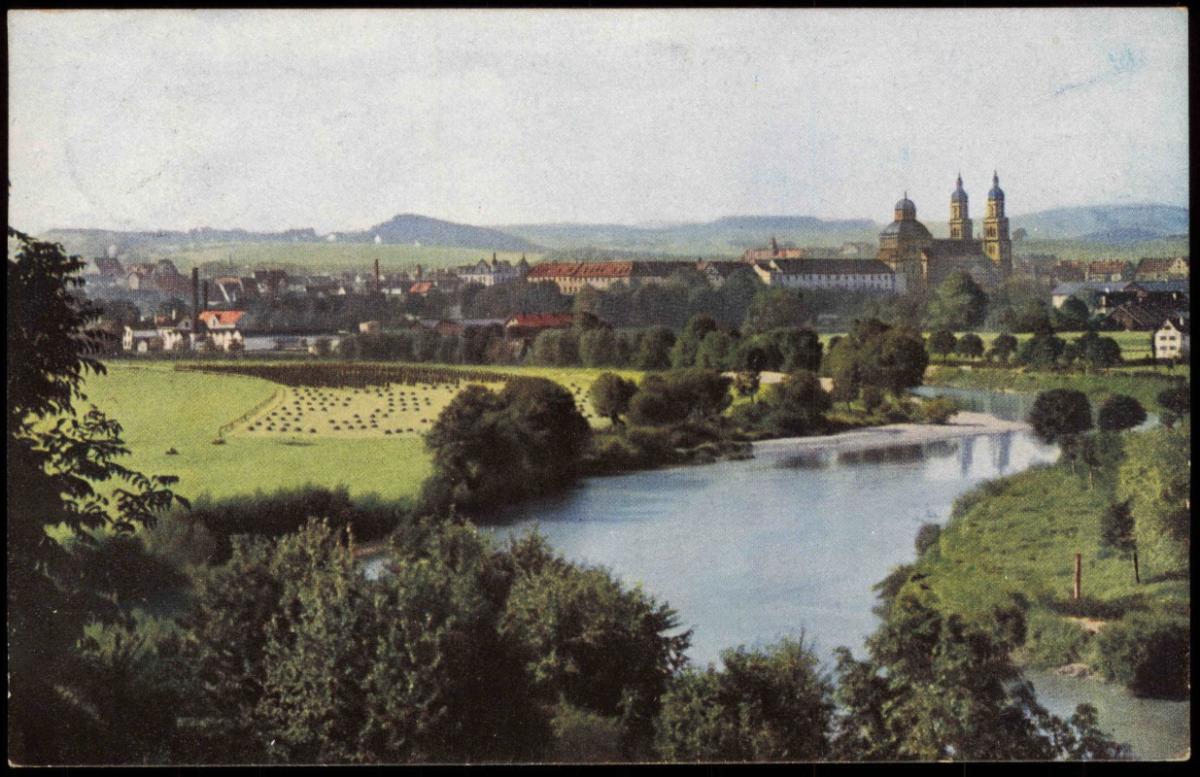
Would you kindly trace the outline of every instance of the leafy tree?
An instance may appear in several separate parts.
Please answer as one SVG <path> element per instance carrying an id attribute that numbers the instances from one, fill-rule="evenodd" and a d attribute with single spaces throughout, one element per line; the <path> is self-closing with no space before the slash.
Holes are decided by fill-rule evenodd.
<path id="1" fill-rule="evenodd" d="M 816 332 L 809 329 L 793 329 L 774 329 L 767 335 L 777 348 L 782 358 L 779 370 L 790 373 L 799 370 L 817 372 L 820 368 L 822 360 L 822 345 Z"/>
<path id="2" fill-rule="evenodd" d="M 943 615 L 933 595 L 904 590 L 892 601 L 886 620 L 867 642 L 868 659 L 859 661 L 845 648 L 838 648 L 836 698 L 840 708 L 834 741 L 834 758 L 865 760 L 985 760 L 1110 759 L 1125 755 L 1126 749 L 1106 739 L 1096 728 L 1094 709 L 1082 704 L 1068 723 L 1048 713 L 1037 701 L 1032 685 L 1022 679 L 1009 654 L 1024 638 L 1018 609 L 1016 621 L 1004 627 L 998 620 L 991 628 L 970 624 L 957 615 Z"/>
<path id="3" fill-rule="evenodd" d="M 561 698 L 577 708 L 619 718 L 623 734 L 623 749 L 631 756 L 647 749 L 653 720 L 672 674 L 682 667 L 691 632 L 670 635 L 679 626 L 676 612 L 638 590 L 627 591 L 603 569 L 573 565 L 551 553 L 542 538 L 529 537 L 511 542 L 509 553 L 513 564 L 511 589 L 505 607 L 501 630 L 523 645 L 529 660 L 529 670 L 546 698 Z"/>
<path id="4" fill-rule="evenodd" d="M 934 328 L 960 331 L 974 328 L 982 324 L 987 311 L 988 297 L 982 289 L 966 271 L 956 271 L 949 274 L 936 288 L 929 303 L 929 320 Z"/>
<path id="5" fill-rule="evenodd" d="M 616 366 L 621 363 L 619 352 L 617 336 L 610 327 L 597 327 L 584 332 L 579 339 L 579 352 L 582 365 L 590 367 Z"/>
<path id="6" fill-rule="evenodd" d="M 749 334 L 763 333 L 776 329 L 786 328 L 796 329 L 804 327 L 811 318 L 811 314 L 804 303 L 800 292 L 782 287 L 770 287 L 761 290 L 754 297 L 743 321 L 742 330 Z"/>
<path id="7" fill-rule="evenodd" d="M 1119 365 L 1122 360 L 1121 349 L 1116 340 L 1110 337 L 1102 337 L 1093 332 L 1089 332 L 1075 341 L 1075 358 L 1088 367 L 1094 369 L 1104 368 Z"/>
<path id="8" fill-rule="evenodd" d="M 633 360 L 632 365 L 635 369 L 644 370 L 661 370 L 668 369 L 671 365 L 671 352 L 676 340 L 675 336 L 668 328 L 657 326 L 645 331 L 639 339 L 637 353 Z"/>
<path id="9" fill-rule="evenodd" d="M 1067 438 L 1087 432 L 1093 425 L 1090 404 L 1086 395 L 1079 391 L 1071 389 L 1053 389 L 1038 393 L 1027 420 L 1038 437 L 1048 443 L 1059 442 Z"/>
<path id="10" fill-rule="evenodd" d="M 855 382 L 861 387 L 871 386 L 896 393 L 921 384 L 929 360 L 921 337 L 909 330 L 891 327 L 876 319 L 855 321 L 849 334 L 838 341 L 830 350 L 826 366 L 838 386 L 839 378 L 846 391 L 839 389 L 839 397 L 848 396 Z"/>
<path id="11" fill-rule="evenodd" d="M 676 677 L 664 698 L 656 727 L 655 746 L 660 758 L 671 761 L 812 761 L 826 758 L 829 753 L 829 732 L 833 717 L 832 685 L 821 669 L 812 649 L 801 641 L 786 639 L 776 645 L 753 652 L 743 647 L 722 652 L 723 669 L 687 670 Z"/>
<path id="12" fill-rule="evenodd" d="M 1057 331 L 1081 331 L 1087 328 L 1090 314 L 1086 304 L 1082 299 L 1071 297 L 1064 302 L 1062 306 L 1054 310 L 1052 316 L 1052 324 Z"/>
<path id="13" fill-rule="evenodd" d="M 997 336 L 993 341 L 987 353 L 989 359 L 994 359 L 1002 363 L 1007 362 L 1011 355 L 1017 351 L 1018 345 L 1017 338 L 1011 334 L 1004 332 Z"/>
<path id="14" fill-rule="evenodd" d="M 696 353 L 694 366 L 705 369 L 724 370 L 730 368 L 733 354 L 737 346 L 737 339 L 729 333 L 717 330 L 707 334 Z"/>
<path id="15" fill-rule="evenodd" d="M 1140 583 L 1140 575 L 1134 519 L 1128 502 L 1113 502 L 1101 516 L 1101 541 L 1104 546 L 1131 557 L 1133 565 L 1136 583 Z"/>
<path id="16" fill-rule="evenodd" d="M 732 402 L 729 391 L 732 380 L 712 370 L 691 369 L 670 373 L 665 377 L 653 375 L 647 376 L 630 402 L 629 417 L 634 424 L 658 426 L 676 424 L 691 418 L 703 421 L 710 420 L 722 412 Z"/>
<path id="17" fill-rule="evenodd" d="M 1138 400 L 1130 396 L 1117 394 L 1110 397 L 1103 402 L 1098 412 L 1097 425 L 1099 429 L 1106 431 L 1124 431 L 1135 427 L 1145 422 L 1147 417 L 1146 412 Z"/>
<path id="18" fill-rule="evenodd" d="M 1017 360 L 1021 365 L 1042 369 L 1054 367 L 1063 355 L 1066 346 L 1063 340 L 1050 333 L 1039 333 L 1023 343 L 1017 351 Z"/>
<path id="19" fill-rule="evenodd" d="M 98 756 L 78 747 L 89 742 L 114 748 L 100 760 L 120 761 L 120 742 L 96 738 L 111 727 L 94 697 L 95 686 L 89 682 L 88 662 L 76 647 L 89 621 L 114 622 L 123 618 L 107 591 L 86 588 L 79 581 L 80 556 L 47 533 L 53 527 L 84 547 L 106 533 L 127 534 L 154 523 L 157 515 L 181 500 L 169 491 L 175 477 L 148 477 L 117 463 L 126 453 L 119 424 L 94 407 L 77 414 L 76 404 L 87 400 L 82 390 L 86 373 L 104 374 L 104 367 L 93 355 L 105 345 L 104 336 L 90 325 L 98 312 L 75 293 L 84 261 L 65 255 L 58 244 L 38 241 L 10 228 L 8 271 L 7 453 L 8 471 L 7 519 L 10 760 L 24 764 L 77 762 Z"/>
<path id="20" fill-rule="evenodd" d="M 594 382 L 589 390 L 589 394 L 593 407 L 598 415 L 609 418 L 615 426 L 621 426 L 623 422 L 620 417 L 628 410 L 629 402 L 637 391 L 637 386 L 631 381 L 622 378 L 614 373 L 602 373 Z"/>
<path id="21" fill-rule="evenodd" d="M 971 359 L 976 359 L 982 357 L 984 353 L 984 347 L 983 342 L 979 335 L 969 332 L 960 337 L 955 346 L 955 353 L 960 356 Z"/>
<path id="22" fill-rule="evenodd" d="M 957 341 L 953 332 L 947 329 L 938 329 L 931 333 L 928 343 L 928 347 L 930 351 L 943 357 L 943 359 L 949 354 L 954 351 Z"/>
<path id="23" fill-rule="evenodd" d="M 718 330 L 718 325 L 711 315 L 700 314 L 693 317 L 688 323 L 674 345 L 671 352 L 671 367 L 678 369 L 688 368 L 695 365 L 696 355 L 704 339 L 710 333 Z"/>
<path id="24" fill-rule="evenodd" d="M 1184 416 L 1190 414 L 1190 384 L 1182 382 L 1161 391 L 1155 398 L 1161 407 L 1177 416 Z"/>
<path id="25" fill-rule="evenodd" d="M 821 387 L 819 379 L 814 373 L 802 370 L 791 373 L 784 381 L 769 386 L 764 402 L 767 409 L 766 423 L 774 434 L 805 434 L 823 426 L 826 413 L 831 409 L 832 403 L 828 393 Z"/>
<path id="26" fill-rule="evenodd" d="M 1127 502 L 1134 517 L 1139 546 L 1146 556 L 1157 560 L 1167 569 L 1186 569 L 1189 564 L 1191 515 L 1190 506 L 1190 423 L 1185 420 L 1175 430 L 1156 429 L 1127 437 L 1124 448 L 1125 457 L 1119 468 L 1115 498 Z"/>

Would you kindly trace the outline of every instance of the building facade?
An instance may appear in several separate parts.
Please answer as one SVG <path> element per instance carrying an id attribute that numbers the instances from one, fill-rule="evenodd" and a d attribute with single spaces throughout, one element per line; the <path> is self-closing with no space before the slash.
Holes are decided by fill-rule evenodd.
<path id="1" fill-rule="evenodd" d="M 896 293 L 896 273 L 884 262 L 877 260 L 826 258 L 811 258 L 807 259 L 778 259 L 754 263 L 755 272 L 766 285 L 786 288 L 823 289 L 890 294 Z"/>

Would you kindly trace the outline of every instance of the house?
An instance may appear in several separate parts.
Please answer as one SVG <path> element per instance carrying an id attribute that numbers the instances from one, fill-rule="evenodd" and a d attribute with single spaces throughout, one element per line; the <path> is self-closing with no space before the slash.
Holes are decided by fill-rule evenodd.
<path id="1" fill-rule="evenodd" d="M 1190 323 L 1188 317 L 1179 316 L 1166 318 L 1155 331 L 1153 339 L 1154 357 L 1159 360 L 1172 359 L 1188 360 L 1190 356 Z"/>
<path id="2" fill-rule="evenodd" d="M 504 323 L 505 332 L 511 337 L 520 338 L 531 338 L 543 331 L 551 329 L 568 329 L 574 324 L 574 314 L 566 313 L 518 313 L 508 318 Z"/>
<path id="3" fill-rule="evenodd" d="M 839 253 L 844 258 L 873 258 L 877 252 L 877 248 L 874 243 L 859 241 L 848 241 L 843 243 Z"/>
<path id="4" fill-rule="evenodd" d="M 1051 291 L 1051 300 L 1053 307 L 1060 308 L 1071 297 L 1078 297 L 1097 312 L 1106 313 L 1123 303 L 1136 300 L 1139 287 L 1131 282 L 1084 281 L 1061 283 Z"/>
<path id="5" fill-rule="evenodd" d="M 710 285 L 715 288 L 720 288 L 732 274 L 748 267 L 744 262 L 730 261 L 698 261 L 695 268 L 704 276 Z"/>
<path id="6" fill-rule="evenodd" d="M 516 265 L 508 261 L 498 261 L 494 252 L 490 264 L 486 260 L 482 259 L 474 265 L 468 265 L 458 268 L 457 275 L 464 283 L 476 283 L 488 287 L 518 280 L 526 276 L 530 267 L 524 255 Z"/>
<path id="7" fill-rule="evenodd" d="M 107 278 L 115 278 L 120 277 L 123 273 L 123 269 L 120 260 L 115 257 L 105 257 L 96 257 L 93 262 L 98 273 Z"/>
<path id="8" fill-rule="evenodd" d="M 871 292 L 889 294 L 896 293 L 896 274 L 886 263 L 875 259 L 809 258 L 805 259 L 776 259 L 754 263 L 753 269 L 767 285 L 789 288 L 823 289 Z"/>
<path id="9" fill-rule="evenodd" d="M 209 332 L 230 331 L 236 330 L 240 321 L 245 315 L 245 311 L 237 310 L 204 310 L 197 317 L 200 322 Z"/>
<path id="10" fill-rule="evenodd" d="M 742 260 L 746 263 L 754 263 L 776 259 L 796 259 L 803 258 L 805 254 L 804 249 L 793 247 L 779 247 L 776 238 L 772 236 L 769 247 L 747 249 L 743 254 Z"/>
<path id="11" fill-rule="evenodd" d="M 129 326 L 125 326 L 122 338 L 122 350 L 143 353 L 163 350 L 164 344 L 162 339 L 159 335 L 158 330 L 152 329 L 135 330 Z"/>
<path id="12" fill-rule="evenodd" d="M 1130 301 L 1117 306 L 1109 312 L 1104 323 L 1111 328 L 1118 328 L 1127 331 L 1152 331 L 1168 316 L 1169 311 L 1155 304 L 1135 301 Z"/>
<path id="13" fill-rule="evenodd" d="M 434 289 L 434 284 L 430 281 L 419 281 L 414 283 L 409 287 L 408 292 L 410 294 L 424 297 L 431 291 Z"/>
<path id="14" fill-rule="evenodd" d="M 1187 280 L 1189 276 L 1189 266 L 1188 257 L 1150 257 L 1142 258 L 1138 263 L 1134 271 L 1134 281 L 1154 281 Z"/>
<path id="15" fill-rule="evenodd" d="M 1095 261 L 1086 265 L 1085 272 L 1085 281 L 1102 281 L 1115 282 L 1133 280 L 1132 266 L 1127 262 L 1116 260 L 1107 260 L 1105 261 Z"/>
<path id="16" fill-rule="evenodd" d="M 260 295 L 272 298 L 278 297 L 288 289 L 288 277 L 286 271 L 274 269 L 260 269 L 253 272 L 253 278 Z"/>
<path id="17" fill-rule="evenodd" d="M 1189 283 L 1185 280 L 1169 280 L 1165 281 L 1148 281 L 1136 282 L 1135 291 L 1140 301 L 1150 302 L 1160 305 L 1174 307 L 1188 307 L 1190 299 Z"/>

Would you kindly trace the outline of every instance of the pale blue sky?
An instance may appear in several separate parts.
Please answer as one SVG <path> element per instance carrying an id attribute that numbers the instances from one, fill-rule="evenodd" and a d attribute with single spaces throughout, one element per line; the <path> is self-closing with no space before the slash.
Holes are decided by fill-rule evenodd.
<path id="1" fill-rule="evenodd" d="M 470 223 L 699 221 L 726 215 L 785 214 L 887 221 L 894 202 L 906 188 L 924 220 L 944 220 L 955 174 L 960 169 L 978 217 L 996 167 L 1012 214 L 1065 205 L 1154 202 L 1188 204 L 1187 14 L 1179 9 L 1025 9 L 1021 10 L 483 11 L 235 11 L 9 12 L 11 223 L 33 231 L 64 225 L 123 229 L 212 227 L 355 229 L 406 211 Z"/>

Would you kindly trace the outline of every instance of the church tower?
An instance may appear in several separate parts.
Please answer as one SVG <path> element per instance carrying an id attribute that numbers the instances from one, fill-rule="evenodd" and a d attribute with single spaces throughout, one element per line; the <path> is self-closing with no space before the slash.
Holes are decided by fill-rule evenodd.
<path id="1" fill-rule="evenodd" d="M 1011 272 L 1012 266 L 1012 247 L 1009 235 L 1009 221 L 1005 214 L 1004 192 L 999 188 L 998 177 L 994 170 L 992 187 L 988 194 L 983 240 L 984 252 L 1006 278 Z"/>
<path id="2" fill-rule="evenodd" d="M 964 189 L 960 173 L 957 179 L 956 190 L 951 194 L 950 207 L 950 239 L 968 241 L 973 239 L 973 226 L 968 214 L 968 196 Z"/>

